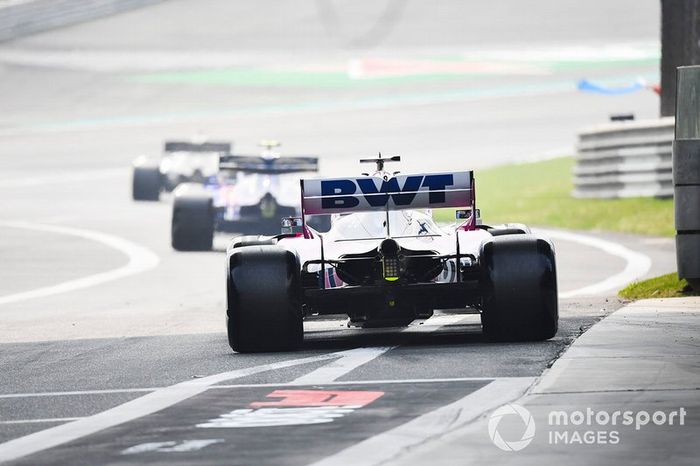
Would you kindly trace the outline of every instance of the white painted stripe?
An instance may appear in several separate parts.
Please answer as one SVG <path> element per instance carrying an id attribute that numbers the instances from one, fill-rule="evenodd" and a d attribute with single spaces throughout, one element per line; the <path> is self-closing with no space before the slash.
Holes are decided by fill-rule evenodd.
<path id="1" fill-rule="evenodd" d="M 299 385 L 303 385 L 326 384 L 334 381 L 358 367 L 372 360 L 395 347 L 374 347 L 372 348 L 359 348 L 348 351 L 345 356 L 335 361 L 294 380 L 290 384 Z M 466 318 L 464 315 L 441 315 L 429 318 L 423 326 L 408 327 L 402 331 L 417 332 L 430 332 L 435 331 L 447 325 L 456 323 Z"/>
<path id="2" fill-rule="evenodd" d="M 74 396 L 104 394 L 138 393 L 148 392 L 152 392 L 163 387 L 159 387 L 157 388 L 139 388 L 117 389 L 92 390 L 76 391 L 63 391 L 49 392 L 27 393 L 0 394 L 0 399 L 24 398 L 43 397 Z"/>
<path id="3" fill-rule="evenodd" d="M 343 385 L 364 385 L 405 384 L 436 383 L 469 382 L 478 381 L 493 381 L 495 377 L 459 377 L 455 378 L 440 378 L 418 379 L 380 379 L 348 381 L 336 381 L 323 383 L 324 386 Z M 263 387 L 298 386 L 302 386 L 306 384 L 300 384 L 295 381 L 281 384 L 276 383 L 254 384 L 223 384 L 210 387 L 210 389 L 223 389 L 240 388 Z M 498 379 L 509 379 L 508 377 Z"/>
<path id="4" fill-rule="evenodd" d="M 115 394 L 142 393 L 152 392 L 162 389 L 166 387 L 154 387 L 150 388 L 138 388 L 116 389 L 75 391 L 53 392 L 25 393 L 4 394 L 0 395 L 0 399 L 13 399 L 43 397 L 80 396 L 86 395 Z M 324 382 L 323 385 L 355 385 L 396 384 L 434 383 L 447 382 L 491 381 L 494 377 L 456 377 L 454 378 L 403 379 L 378 379 L 347 381 L 337 381 Z M 206 390 L 215 389 L 245 388 L 256 387 L 267 387 L 296 386 L 307 385 L 296 381 L 291 382 L 277 383 L 227 384 L 210 386 Z"/>
<path id="5" fill-rule="evenodd" d="M 358 348 L 344 352 L 342 357 L 311 372 L 294 380 L 292 383 L 298 385 L 302 384 L 304 385 L 323 384 L 334 381 L 362 365 L 369 362 L 393 348 L 394 347 L 373 347 L 369 348 Z"/>
<path id="6" fill-rule="evenodd" d="M 585 287 L 559 293 L 559 297 L 563 299 L 579 296 L 602 294 L 611 291 L 617 291 L 632 282 L 644 276 L 649 270 L 651 266 L 651 259 L 645 255 L 631 250 L 617 243 L 585 235 L 562 231 L 537 229 L 536 232 L 552 238 L 572 242 L 599 249 L 606 253 L 623 259 L 627 262 L 624 270 L 601 281 Z"/>
<path id="7" fill-rule="evenodd" d="M 533 62 L 537 63 L 550 62 L 568 63 L 573 62 L 610 62 L 630 60 L 652 60 L 660 58 L 660 47 L 658 41 L 635 41 L 603 44 L 599 45 L 581 44 L 566 44 L 520 47 L 513 46 L 505 48 L 479 49 L 465 51 L 462 55 L 465 60 L 478 60 L 502 62 Z"/>
<path id="8" fill-rule="evenodd" d="M 139 454 L 150 452 L 170 453 L 174 452 L 177 453 L 198 451 L 210 445 L 218 443 L 223 443 L 225 439 L 199 439 L 197 440 L 185 440 L 180 443 L 175 441 L 153 442 L 144 443 L 127 448 L 121 452 L 122 455 Z"/>
<path id="9" fill-rule="evenodd" d="M 438 438 L 476 419 L 485 413 L 520 397 L 534 381 L 534 377 L 498 379 L 478 390 L 473 392 L 457 401 L 418 417 L 402 425 L 358 443 L 335 454 L 316 462 L 312 466 L 329 466 L 353 464 L 361 464 L 365 466 L 378 465 L 390 461 L 400 460 L 401 456 L 411 448 Z"/>
<path id="10" fill-rule="evenodd" d="M 417 333 L 432 332 L 438 330 L 443 327 L 451 325 L 457 325 L 464 321 L 468 321 L 464 323 L 469 323 L 468 320 L 476 318 L 478 321 L 479 317 L 479 314 L 444 314 L 432 316 L 421 324 L 415 325 L 411 325 L 402 330 L 402 332 L 409 333 Z"/>
<path id="11" fill-rule="evenodd" d="M 113 408 L 91 416 L 41 431 L 0 444 L 0 462 L 13 460 L 87 436 L 107 428 L 122 424 L 161 410 L 204 392 L 213 385 L 229 380 L 256 374 L 262 372 L 281 369 L 341 357 L 349 351 L 343 351 L 304 358 L 284 361 L 235 370 L 197 379 L 190 380 L 166 387 Z"/>
<path id="12" fill-rule="evenodd" d="M 319 62 L 307 57 L 304 62 L 289 63 L 286 57 L 275 57 L 275 63 L 271 69 L 268 60 L 261 61 L 257 54 L 239 51 L 189 50 L 130 50 L 126 52 L 119 50 L 46 50 L 5 48 L 0 54 L 0 63 L 78 70 L 112 73 L 199 70 L 247 66 L 255 66 L 264 70 L 278 70 L 291 72 L 324 70 L 340 72 L 347 68 L 346 64 L 338 60 Z M 575 43 L 533 45 L 511 44 L 495 47 L 466 48 L 458 47 L 458 52 L 467 61 L 534 63 L 539 64 L 599 61 L 610 62 L 629 60 L 651 60 L 660 58 L 660 45 L 658 41 L 635 40 L 593 45 L 585 42 Z M 439 50 L 426 50 L 424 54 L 444 54 L 443 48 Z"/>
<path id="13" fill-rule="evenodd" d="M 362 365 L 367 363 L 395 347 L 373 347 L 371 348 L 359 348 L 346 352 L 346 355 L 339 359 L 292 381 L 291 384 L 296 385 L 303 385 L 326 384 L 334 381 Z M 465 319 L 465 315 L 440 315 L 429 318 L 423 326 L 408 327 L 402 331 L 421 332 L 430 332 L 435 331 L 446 325 L 453 324 Z"/>
<path id="14" fill-rule="evenodd" d="M 68 417 L 64 418 L 55 418 L 37 419 L 15 420 L 4 421 L 0 421 L 0 425 L 22 424 L 35 423 L 44 423 L 65 422 L 74 421 L 83 418 L 79 417 Z"/>
<path id="15" fill-rule="evenodd" d="M 155 267 L 159 262 L 158 256 L 146 248 L 119 237 L 104 233 L 85 229 L 33 223 L 20 221 L 6 221 L 0 223 L 0 227 L 9 227 L 78 237 L 97 242 L 124 253 L 128 258 L 128 263 L 119 268 L 50 286 L 43 287 L 28 291 L 8 295 L 0 296 L 0 305 L 12 303 L 70 292 L 91 287 L 132 275 L 140 273 Z"/>
<path id="16" fill-rule="evenodd" d="M 166 387 L 154 387 L 150 388 L 138 388 L 116 389 L 74 391 L 54 392 L 24 393 L 4 394 L 0 395 L 0 399 L 47 397 L 75 396 L 109 394 L 120 394 L 152 392 L 162 389 Z M 377 379 L 350 381 L 338 381 L 324 382 L 323 385 L 348 385 L 401 384 L 429 383 L 450 382 L 481 381 L 491 381 L 495 377 L 458 377 L 454 378 L 403 379 Z M 282 383 L 262 383 L 214 385 L 206 389 L 222 389 L 260 387 L 299 386 L 306 384 L 301 384 L 295 381 Z"/>

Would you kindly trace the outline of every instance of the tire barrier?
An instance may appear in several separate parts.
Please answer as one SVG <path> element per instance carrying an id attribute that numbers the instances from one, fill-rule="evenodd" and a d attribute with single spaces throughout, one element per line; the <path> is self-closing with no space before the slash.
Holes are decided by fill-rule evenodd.
<path id="1" fill-rule="evenodd" d="M 576 164 L 573 172 L 574 178 L 574 187 L 573 196 L 579 198 L 597 198 L 652 197 L 669 198 L 673 196 L 672 161 L 671 153 L 674 136 L 674 117 L 655 120 L 617 121 L 580 131 L 577 147 Z"/>
<path id="2" fill-rule="evenodd" d="M 678 67 L 678 75 L 675 136 L 673 144 L 673 172 L 676 239 L 677 264 L 679 277 L 686 279 L 695 290 L 700 290 L 700 96 L 700 66 Z"/>

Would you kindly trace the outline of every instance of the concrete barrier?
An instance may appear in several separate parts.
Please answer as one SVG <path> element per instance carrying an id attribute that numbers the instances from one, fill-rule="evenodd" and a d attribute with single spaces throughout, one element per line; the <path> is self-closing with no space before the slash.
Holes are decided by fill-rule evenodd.
<path id="1" fill-rule="evenodd" d="M 5 41 L 48 30 L 91 20 L 136 8 L 158 3 L 164 0 L 0 0 L 0 41 Z"/>
<path id="2" fill-rule="evenodd" d="M 643 121 L 627 121 L 613 122 L 584 130 L 579 133 L 576 163 L 574 170 L 574 197 L 583 198 L 657 197 L 673 197 L 672 160 L 672 145 L 674 137 L 674 117 L 655 120 Z"/>
<path id="3" fill-rule="evenodd" d="M 700 94 L 700 66 L 678 67 L 675 139 L 673 146 L 673 163 L 675 192 L 674 197 L 677 262 L 679 277 L 687 280 L 694 289 L 700 291 Z"/>

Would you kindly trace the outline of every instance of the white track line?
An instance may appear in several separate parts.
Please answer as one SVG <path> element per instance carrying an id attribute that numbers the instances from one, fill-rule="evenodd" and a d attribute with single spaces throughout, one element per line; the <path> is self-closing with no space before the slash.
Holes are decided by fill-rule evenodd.
<path id="1" fill-rule="evenodd" d="M 164 387 L 158 387 L 156 388 L 140 388 L 118 389 L 91 390 L 77 391 L 48 392 L 26 393 L 0 394 L 0 399 L 24 398 L 47 397 L 70 396 L 75 396 L 103 394 L 141 393 L 146 392 L 152 392 Z"/>
<path id="2" fill-rule="evenodd" d="M 4 421 L 0 421 L 0 425 L 26 424 L 35 423 L 44 423 L 63 422 L 67 422 L 82 419 L 81 417 L 68 417 L 64 418 L 57 418 L 37 419 L 15 420 Z"/>
<path id="3" fill-rule="evenodd" d="M 421 333 L 432 332 L 446 326 L 456 325 L 475 314 L 443 314 L 433 316 L 426 320 L 421 324 L 415 325 L 411 325 L 401 330 L 403 333 Z M 478 314 L 476 318 L 478 319 Z"/>
<path id="4" fill-rule="evenodd" d="M 311 466 L 329 466 L 353 464 L 361 464 L 365 466 L 377 465 L 400 458 L 403 453 L 416 446 L 438 438 L 476 419 L 483 414 L 521 396 L 534 381 L 534 377 L 498 379 L 459 400 L 418 417 L 402 425 L 355 444 L 333 455 L 316 462 Z"/>
<path id="5" fill-rule="evenodd" d="M 153 392 L 166 387 L 153 387 L 151 388 L 137 388 L 96 390 L 51 392 L 25 393 L 4 394 L 0 395 L 0 399 L 47 397 L 78 396 L 90 395 L 113 394 L 144 393 Z M 377 379 L 350 381 L 337 381 L 324 382 L 323 385 L 355 385 L 398 384 L 434 383 L 447 382 L 484 381 L 489 381 L 494 380 L 494 377 L 456 377 L 454 378 L 403 379 Z M 297 386 L 307 385 L 296 381 L 291 382 L 277 383 L 224 384 L 215 385 L 208 388 L 209 390 L 239 388 L 262 387 Z"/>
<path id="6" fill-rule="evenodd" d="M 26 398 L 45 397 L 78 396 L 90 395 L 111 394 L 146 393 L 162 389 L 166 387 L 154 387 L 152 388 L 138 388 L 116 389 L 52 392 L 24 393 L 4 394 L 0 395 L 0 399 Z M 489 381 L 494 380 L 494 377 L 456 377 L 454 378 L 403 379 L 375 379 L 351 381 L 337 381 L 324 382 L 323 385 L 346 385 L 403 384 L 426 383 L 453 382 L 476 381 Z M 208 388 L 208 390 L 238 388 L 261 387 L 296 386 L 308 385 L 296 381 L 279 383 L 224 384 L 215 385 Z"/>
<path id="7" fill-rule="evenodd" d="M 360 366 L 374 359 L 392 349 L 394 347 L 371 347 L 369 348 L 358 348 L 344 352 L 342 357 L 294 380 L 291 384 L 304 385 L 322 384 L 332 382 L 345 375 Z"/>
<path id="8" fill-rule="evenodd" d="M 358 348 L 347 352 L 343 357 L 294 380 L 290 384 L 299 385 L 305 385 L 324 384 L 335 381 L 360 366 L 365 364 L 395 347 L 371 347 L 369 348 Z M 439 315 L 426 320 L 426 324 L 420 326 L 410 327 L 403 329 L 415 332 L 432 332 L 437 330 L 446 325 L 454 324 L 464 319 L 464 315 Z"/>
<path id="9" fill-rule="evenodd" d="M 61 283 L 24 292 L 0 296 L 0 305 L 12 303 L 74 291 L 94 286 L 143 272 L 155 267 L 159 262 L 159 257 L 146 248 L 119 237 L 101 232 L 70 227 L 40 224 L 20 221 L 5 221 L 0 223 L 0 227 L 9 227 L 78 237 L 97 242 L 124 253 L 129 259 L 127 264 L 116 269 Z"/>
<path id="10" fill-rule="evenodd" d="M 297 385 L 303 385 L 326 384 L 334 381 L 358 367 L 365 364 L 392 349 L 394 347 L 373 347 L 369 348 L 358 348 L 347 352 L 343 357 L 294 380 L 290 384 Z M 426 323 L 420 326 L 408 327 L 402 331 L 419 332 L 433 332 L 445 326 L 457 323 L 464 319 L 465 315 L 439 315 L 426 320 Z"/>
<path id="11" fill-rule="evenodd" d="M 323 386 L 344 385 L 363 385 L 406 384 L 434 383 L 455 382 L 492 381 L 497 377 L 458 377 L 454 378 L 440 378 L 418 379 L 394 379 L 343 381 L 324 382 Z M 276 383 L 254 384 L 224 384 L 211 387 L 209 389 L 226 389 L 239 388 L 262 387 L 297 386 L 301 386 L 306 384 L 299 384 L 295 382 L 290 382 L 281 384 Z M 502 378 L 497 379 L 507 379 L 510 377 Z"/>
<path id="12" fill-rule="evenodd" d="M 623 271 L 595 284 L 569 291 L 559 293 L 559 297 L 563 299 L 586 295 L 596 295 L 611 291 L 617 291 L 632 282 L 644 276 L 649 270 L 651 266 L 651 259 L 645 255 L 631 250 L 619 244 L 598 238 L 574 233 L 555 230 L 547 230 L 537 229 L 536 232 L 555 239 L 572 242 L 599 249 L 608 254 L 621 258 L 627 262 Z"/>
<path id="13" fill-rule="evenodd" d="M 218 383 L 267 371 L 280 369 L 342 357 L 357 350 L 349 350 L 310 357 L 290 360 L 235 370 L 197 379 L 190 380 L 157 390 L 153 392 L 110 409 L 91 416 L 41 431 L 0 444 L 0 463 L 13 460 L 75 440 L 114 426 L 122 424 L 159 411 L 204 392 L 210 387 Z"/>

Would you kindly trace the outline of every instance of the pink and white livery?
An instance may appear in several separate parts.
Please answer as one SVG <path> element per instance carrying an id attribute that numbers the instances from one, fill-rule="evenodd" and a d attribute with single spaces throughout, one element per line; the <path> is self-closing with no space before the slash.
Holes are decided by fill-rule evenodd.
<path id="1" fill-rule="evenodd" d="M 303 321 L 307 316 L 323 314 L 346 314 L 350 325 L 366 327 L 405 326 L 415 320 L 430 318 L 436 309 L 462 310 L 466 313 L 480 312 L 484 332 L 492 339 L 516 341 L 549 339 L 556 334 L 558 322 L 557 282 L 554 249 L 549 241 L 535 235 L 524 225 L 510 224 L 492 227 L 481 224 L 475 200 L 475 184 L 473 171 L 407 175 L 392 174 L 384 170 L 384 163 L 400 161 L 399 156 L 385 159 L 380 157 L 360 161 L 376 163 L 376 172 L 370 176 L 301 180 L 302 216 L 282 219 L 282 234 L 271 237 L 245 237 L 234 239 L 227 251 L 227 321 L 229 344 L 237 352 L 274 351 L 294 349 L 303 343 Z M 434 208 L 456 208 L 457 223 L 448 228 L 436 224 L 431 213 Z M 333 214 L 332 226 L 327 233 L 318 233 L 306 223 L 307 215 Z"/>

